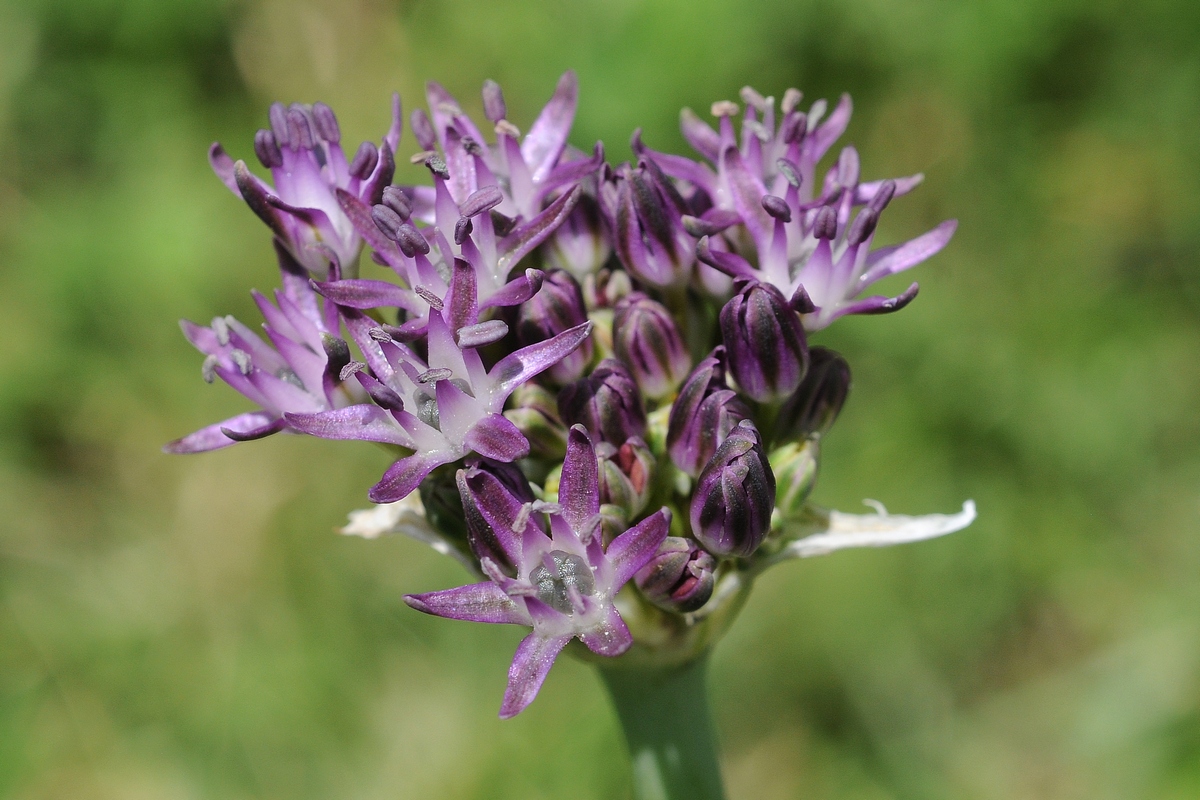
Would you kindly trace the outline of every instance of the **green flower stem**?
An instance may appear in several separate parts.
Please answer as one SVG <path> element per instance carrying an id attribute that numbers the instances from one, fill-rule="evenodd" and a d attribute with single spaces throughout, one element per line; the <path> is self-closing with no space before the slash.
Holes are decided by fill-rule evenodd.
<path id="1" fill-rule="evenodd" d="M 611 695 L 630 750 L 635 800 L 724 800 L 724 794 L 714 734 L 707 702 L 706 681 L 708 653 L 682 666 L 666 667 L 601 667 L 600 673 Z"/>

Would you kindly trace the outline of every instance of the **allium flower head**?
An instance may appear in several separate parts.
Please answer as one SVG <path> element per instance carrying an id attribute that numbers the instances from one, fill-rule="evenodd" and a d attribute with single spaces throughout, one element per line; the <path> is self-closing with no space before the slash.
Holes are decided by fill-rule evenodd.
<path id="1" fill-rule="evenodd" d="M 257 132 L 254 149 L 262 165 L 271 171 L 274 187 L 252 174 L 243 161 L 233 161 L 218 142 L 211 146 L 209 156 L 213 169 L 230 190 L 242 198 L 267 225 L 295 260 L 313 275 L 324 280 L 334 264 L 343 275 L 353 275 L 363 240 L 344 210 L 339 192 L 369 205 L 378 202 L 394 173 L 394 154 L 401 135 L 401 111 L 399 95 L 393 95 L 393 122 L 379 147 L 364 141 L 349 162 L 342 149 L 340 128 L 332 110 L 324 104 L 285 106 L 276 102 L 270 109 L 270 127 Z"/>
<path id="2" fill-rule="evenodd" d="M 533 631 L 520 643 L 511 666 L 500 716 L 507 719 L 523 710 L 536 696 L 556 657 L 570 640 L 577 637 L 595 654 L 612 657 L 623 653 L 633 644 L 629 630 L 612 602 L 617 591 L 653 557 L 669 531 L 670 512 L 664 507 L 604 546 L 601 535 L 600 502 L 596 456 L 590 440 L 580 425 L 571 431 L 560 483 L 559 504 L 526 503 L 483 468 L 463 477 L 464 483 L 473 484 L 471 502 L 488 525 L 492 547 L 503 553 L 503 564 L 485 556 L 480 563 L 489 581 L 431 593 L 405 596 L 406 603 L 420 611 L 453 619 L 531 626 Z M 548 533 L 534 516 L 545 514 Z"/>

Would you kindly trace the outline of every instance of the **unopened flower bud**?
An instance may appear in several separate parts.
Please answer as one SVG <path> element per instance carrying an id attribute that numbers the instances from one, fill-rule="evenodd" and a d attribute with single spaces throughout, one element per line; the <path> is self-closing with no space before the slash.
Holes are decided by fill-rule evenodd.
<path id="1" fill-rule="evenodd" d="M 819 463 L 819 443 L 813 439 L 796 442 L 791 442 L 773 451 L 770 455 L 770 462 L 776 481 L 776 511 L 786 519 L 795 519 L 801 516 L 805 503 L 815 485 Z"/>
<path id="2" fill-rule="evenodd" d="M 646 506 L 651 492 L 655 458 L 642 438 L 632 437 L 619 447 L 603 442 L 596 447 L 601 503 L 617 506 L 625 510 L 627 519 L 634 519 Z"/>
<path id="3" fill-rule="evenodd" d="M 610 239 L 602 219 L 599 205 L 591 194 L 584 192 L 566 219 L 554 232 L 545 244 L 545 255 L 550 266 L 568 271 L 579 280 L 583 281 L 603 265 L 611 253 Z"/>
<path id="4" fill-rule="evenodd" d="M 529 300 L 521 305 L 516 328 L 518 342 L 524 347 L 545 340 L 587 321 L 581 288 L 570 274 L 562 270 L 553 270 L 546 275 L 540 291 Z M 544 373 L 547 380 L 556 385 L 565 385 L 580 378 L 592 357 L 592 343 L 589 337 L 575 350 Z"/>
<path id="5" fill-rule="evenodd" d="M 729 368 L 740 391 L 758 402 L 771 402 L 788 396 L 800 385 L 808 366 L 808 354 L 804 332 L 798 314 L 790 308 L 787 300 L 774 285 L 751 281 L 747 284 L 725 304 L 720 313 L 720 324 L 723 341 L 728 353 Z"/>
<path id="6" fill-rule="evenodd" d="M 645 597 L 657 606 L 665 610 L 685 613 L 695 611 L 704 605 L 712 595 L 715 582 L 715 558 L 690 539 L 679 537 L 668 537 L 648 563 L 635 574 L 634 581 Z"/>
<path id="7" fill-rule="evenodd" d="M 587 277 L 584 283 L 584 291 L 585 301 L 589 309 L 610 309 L 615 307 L 619 301 L 632 291 L 632 284 L 628 273 L 623 270 L 603 268 L 597 272 Z"/>
<path id="8" fill-rule="evenodd" d="M 660 399 L 673 392 L 686 375 L 691 365 L 691 359 L 675 321 L 663 305 L 639 292 L 634 292 L 617 304 L 614 317 L 613 343 L 615 355 L 629 368 L 643 393 L 653 399 Z"/>
<path id="9" fill-rule="evenodd" d="M 776 425 L 776 440 L 818 437 L 828 431 L 836 419 L 846 399 L 850 387 L 851 377 L 849 365 L 841 355 L 830 349 L 815 346 L 810 352 L 810 366 L 801 384 L 782 406 Z"/>
<path id="10" fill-rule="evenodd" d="M 567 425 L 582 424 L 593 437 L 610 443 L 624 442 L 631 437 L 644 435 L 646 425 L 646 418 L 637 384 L 622 363 L 614 359 L 605 359 L 588 375 L 563 388 L 558 394 L 558 407 L 560 416 Z"/>
<path id="11" fill-rule="evenodd" d="M 776 482 L 759 434 L 751 422 L 743 421 L 731 431 L 699 476 L 692 497 L 690 516 L 693 536 L 710 552 L 716 555 L 748 556 L 756 550 L 768 532 L 776 495 Z"/>
<path id="12" fill-rule="evenodd" d="M 671 409 L 666 440 L 671 459 L 679 469 L 694 477 L 698 475 L 733 428 L 741 421 L 750 417 L 750 410 L 724 382 L 724 347 L 718 347 L 695 367 L 684 383 Z"/>
<path id="13" fill-rule="evenodd" d="M 516 426 L 529 442 L 531 456 L 552 461 L 561 460 L 566 454 L 567 428 L 559 418 L 555 394 L 531 381 L 518 388 L 512 396 L 512 407 L 504 412 L 504 416 Z"/>

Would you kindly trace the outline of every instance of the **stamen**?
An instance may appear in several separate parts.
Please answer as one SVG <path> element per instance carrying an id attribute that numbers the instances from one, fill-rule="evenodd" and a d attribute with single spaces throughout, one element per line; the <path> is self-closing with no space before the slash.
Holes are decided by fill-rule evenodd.
<path id="1" fill-rule="evenodd" d="M 340 130 L 335 114 L 329 106 L 321 102 L 315 102 L 312 108 L 312 115 L 319 137 L 332 144 L 336 144 L 340 142 L 341 135 Z"/>
<path id="2" fill-rule="evenodd" d="M 443 310 L 444 306 L 443 300 L 435 294 L 424 287 L 417 286 L 414 291 L 419 296 L 432 308 L 439 311 Z"/>
<path id="3" fill-rule="evenodd" d="M 436 383 L 437 381 L 450 379 L 453 375 L 453 371 L 445 368 L 434 368 L 421 373 L 417 378 L 417 383 L 423 384 Z"/>
<path id="4" fill-rule="evenodd" d="M 204 360 L 201 371 L 202 377 L 205 382 L 210 384 L 214 382 L 216 373 L 215 369 L 219 362 L 219 358 L 214 355 L 207 355 Z"/>
<path id="5" fill-rule="evenodd" d="M 819 239 L 826 239 L 831 240 L 836 237 L 837 229 L 837 215 L 835 210 L 829 206 L 823 206 L 818 212 L 815 218 L 812 231 L 814 236 Z"/>
<path id="6" fill-rule="evenodd" d="M 494 129 L 498 136 L 504 135 L 516 139 L 520 139 L 520 130 L 506 119 L 503 119 L 496 122 Z"/>
<path id="7" fill-rule="evenodd" d="M 382 203 L 394 211 L 403 221 L 407 221 L 411 215 L 411 202 L 407 195 L 398 187 L 394 186 L 388 186 L 384 188 L 382 196 Z"/>
<path id="8" fill-rule="evenodd" d="M 429 254 L 430 246 L 421 233 L 410 222 L 406 222 L 397 229 L 397 243 L 406 256 L 412 258 L 414 253 Z"/>
<path id="9" fill-rule="evenodd" d="M 400 228 L 406 223 L 403 217 L 394 209 L 388 205 L 379 204 L 373 207 L 371 211 L 372 218 L 376 225 L 385 236 L 393 241 L 400 242 Z M 412 253 L 406 251 L 405 256 L 412 257 Z"/>
<path id="10" fill-rule="evenodd" d="M 368 367 L 365 363 L 357 361 L 352 361 L 341 369 L 339 376 L 339 380 L 343 382 L 347 381 L 350 377 L 359 372 L 364 370 Z"/>
<path id="11" fill-rule="evenodd" d="M 266 129 L 261 129 L 255 134 L 254 148 L 256 155 L 263 166 L 269 169 L 282 166 L 282 155 L 275 137 L 273 133 Z"/>
<path id="12" fill-rule="evenodd" d="M 270 127 L 279 145 L 284 146 L 294 147 L 290 138 L 290 132 L 287 119 L 287 109 L 281 102 L 275 102 L 270 106 L 269 115 Z"/>
<path id="13" fill-rule="evenodd" d="M 883 182 L 868 205 L 869 208 L 878 214 L 884 210 L 894 196 L 896 191 L 896 185 L 895 181 L 890 179 Z"/>
<path id="14" fill-rule="evenodd" d="M 795 88 L 788 88 L 784 94 L 780 104 L 781 110 L 785 115 L 794 110 L 799 104 L 803 97 L 802 92 Z"/>
<path id="15" fill-rule="evenodd" d="M 367 179 L 374 171 L 378 162 L 379 156 L 378 148 L 372 142 L 363 141 L 357 150 L 349 168 L 350 173 L 361 180 Z"/>
<path id="16" fill-rule="evenodd" d="M 483 347 L 501 340 L 507 335 L 510 327 L 502 320 L 490 320 L 472 325 L 459 328 L 456 334 L 456 340 L 459 347 L 465 349 Z"/>
<path id="17" fill-rule="evenodd" d="M 463 203 L 459 212 L 465 217 L 474 217 L 499 205 L 503 200 L 503 194 L 497 186 L 492 185 L 480 188 L 471 194 Z"/>
<path id="18" fill-rule="evenodd" d="M 767 100 L 759 93 L 750 86 L 745 86 L 739 91 L 740 96 L 744 103 L 753 107 L 761 113 L 765 113 L 768 106 Z"/>
<path id="19" fill-rule="evenodd" d="M 529 523 L 530 518 L 533 512 L 532 503 L 524 503 L 510 526 L 512 531 L 519 534 L 524 532 Z"/>
<path id="20" fill-rule="evenodd" d="M 785 223 L 789 223 L 792 217 L 790 208 L 784 199 L 774 195 L 765 195 L 761 200 L 761 204 L 770 216 Z"/>
<path id="21" fill-rule="evenodd" d="M 851 246 L 857 246 L 873 233 L 879 220 L 879 214 L 869 207 L 862 210 L 851 225 L 846 237 L 847 244 Z"/>
<path id="22" fill-rule="evenodd" d="M 212 320 L 211 327 L 220 346 L 225 347 L 229 345 L 230 341 L 230 332 L 227 320 L 223 317 L 217 317 Z"/>
<path id="23" fill-rule="evenodd" d="M 731 101 L 718 101 L 713 103 L 710 110 L 712 115 L 719 118 L 727 116 L 733 116 L 737 114 L 739 110 L 739 106 Z"/>
<path id="24" fill-rule="evenodd" d="M 455 227 L 453 237 L 456 244 L 461 246 L 473 230 L 473 223 L 469 217 L 463 216 L 457 220 Z"/>
<path id="25" fill-rule="evenodd" d="M 372 340 L 381 343 L 391 343 L 395 341 L 391 333 L 381 327 L 374 327 L 369 329 L 368 334 Z"/>
<path id="26" fill-rule="evenodd" d="M 450 175 L 445 160 L 439 155 L 435 154 L 429 156 L 425 162 L 426 167 L 436 176 L 445 180 L 449 179 Z"/>
<path id="27" fill-rule="evenodd" d="M 310 150 L 314 147 L 315 139 L 308 116 L 304 111 L 294 105 L 287 113 L 290 141 L 294 149 L 301 149 Z"/>
<path id="28" fill-rule="evenodd" d="M 230 357 L 234 362 L 241 374 L 247 376 L 251 374 L 253 367 L 252 360 L 249 354 L 242 350 L 238 349 L 233 349 L 230 354 Z"/>
<path id="29" fill-rule="evenodd" d="M 776 163 L 777 168 L 791 186 L 798 189 L 802 183 L 802 178 L 798 166 L 791 161 L 785 158 L 779 158 Z"/>

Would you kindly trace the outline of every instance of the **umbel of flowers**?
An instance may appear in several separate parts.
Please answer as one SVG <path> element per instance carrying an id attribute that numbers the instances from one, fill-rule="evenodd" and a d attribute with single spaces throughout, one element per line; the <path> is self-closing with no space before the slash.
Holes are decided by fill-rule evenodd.
<path id="1" fill-rule="evenodd" d="M 922 176 L 863 182 L 853 146 L 831 153 L 851 117 L 848 96 L 830 111 L 823 99 L 805 107 L 793 88 L 778 103 L 746 87 L 741 103 L 714 102 L 715 127 L 684 109 L 681 129 L 700 159 L 653 150 L 634 134 L 636 162 L 610 166 L 599 143 L 585 152 L 567 142 L 577 103 L 577 77 L 568 71 L 525 133 L 509 117 L 499 85 L 483 84 L 484 123 L 472 120 L 441 85 L 428 84 L 428 110 L 410 114 L 411 144 L 403 144 L 400 99 L 392 98 L 392 125 L 379 144 L 365 142 L 347 159 L 336 117 L 326 104 L 274 106 L 252 149 L 269 182 L 214 144 L 209 157 L 218 176 L 266 223 L 274 239 L 282 283 L 272 298 L 254 293 L 264 319 L 261 334 L 229 316 L 182 329 L 204 356 L 202 377 L 226 382 L 258 407 L 166 445 L 168 453 L 198 453 L 281 432 L 378 443 L 395 457 L 345 531 L 369 536 L 404 531 L 457 558 L 474 576 L 466 585 L 405 597 L 412 609 L 447 618 L 528 627 L 512 663 L 500 714 L 510 718 L 532 703 L 557 656 L 575 638 L 579 654 L 609 663 L 680 668 L 704 655 L 739 610 L 756 574 L 788 558 L 931 538 L 966 526 L 975 516 L 971 502 L 959 514 L 919 517 L 831 512 L 810 503 L 822 442 L 847 398 L 852 372 L 843 357 L 808 338 L 844 316 L 896 312 L 916 297 L 917 283 L 895 296 L 868 293 L 873 283 L 925 261 L 950 241 L 953 220 L 903 243 L 874 248 L 876 225 L 889 203 L 918 186 Z M 426 165 L 427 185 L 393 186 L 396 158 Z M 359 269 L 363 249 L 378 268 L 367 278 Z"/>

